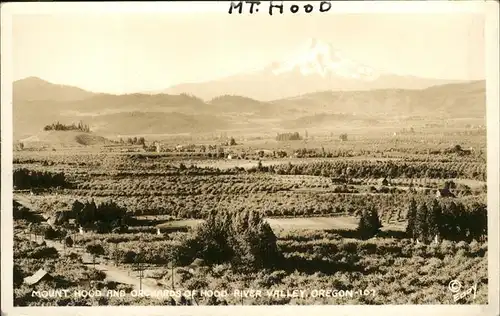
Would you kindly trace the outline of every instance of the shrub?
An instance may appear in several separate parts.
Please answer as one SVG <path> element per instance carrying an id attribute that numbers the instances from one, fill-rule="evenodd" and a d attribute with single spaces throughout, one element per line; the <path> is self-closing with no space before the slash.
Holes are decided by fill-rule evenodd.
<path id="1" fill-rule="evenodd" d="M 47 259 L 51 258 L 55 259 L 59 257 L 59 253 L 54 247 L 50 247 L 42 246 L 36 248 L 30 253 L 30 257 L 36 259 Z"/>
<path id="2" fill-rule="evenodd" d="M 56 239 L 60 236 L 60 232 L 56 230 L 51 226 L 48 226 L 44 231 L 44 238 L 48 240 L 52 240 Z"/>
<path id="3" fill-rule="evenodd" d="M 374 208 L 372 208 L 363 211 L 359 221 L 357 230 L 361 237 L 366 239 L 375 236 L 379 232 L 382 225 L 377 212 Z"/>
<path id="4" fill-rule="evenodd" d="M 24 280 L 24 276 L 22 271 L 18 265 L 16 264 L 14 264 L 13 269 L 13 281 L 14 287 L 18 287 L 22 284 Z"/>
<path id="5" fill-rule="evenodd" d="M 91 243 L 86 246 L 86 251 L 90 254 L 92 255 L 94 263 L 95 265 L 95 259 L 96 257 L 104 254 L 105 252 L 104 248 L 100 244 L 96 243 Z"/>
<path id="6" fill-rule="evenodd" d="M 64 242 L 67 247 L 72 247 L 73 245 L 73 240 L 70 236 L 66 236 L 64 239 Z"/>

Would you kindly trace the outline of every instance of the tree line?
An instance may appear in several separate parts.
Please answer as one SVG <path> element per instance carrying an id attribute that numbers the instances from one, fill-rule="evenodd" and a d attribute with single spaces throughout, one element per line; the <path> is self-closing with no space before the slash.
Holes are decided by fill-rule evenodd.
<path id="1" fill-rule="evenodd" d="M 58 131 L 65 131 L 76 130 L 84 132 L 90 132 L 90 127 L 80 121 L 78 124 L 73 123 L 70 125 L 65 125 L 59 122 L 56 122 L 51 124 L 44 127 L 44 131 L 49 131 L 53 130 Z"/>
<path id="2" fill-rule="evenodd" d="M 301 140 L 302 138 L 298 132 L 290 132 L 288 133 L 278 133 L 276 137 L 276 140 L 279 141 L 284 141 Z"/>
<path id="3" fill-rule="evenodd" d="M 144 137 L 129 137 L 124 140 L 125 139 L 120 138 L 119 142 L 121 143 L 119 144 L 139 145 L 145 146 L 146 142 Z"/>
<path id="4" fill-rule="evenodd" d="M 406 231 L 408 237 L 425 242 L 431 242 L 437 234 L 439 238 L 458 241 L 463 240 L 469 241 L 476 240 L 483 240 L 487 235 L 487 209 L 485 204 L 475 202 L 469 205 L 465 205 L 457 202 L 441 203 L 435 199 L 430 203 L 422 202 L 418 204 L 412 199 L 410 202 L 407 215 L 408 221 Z"/>

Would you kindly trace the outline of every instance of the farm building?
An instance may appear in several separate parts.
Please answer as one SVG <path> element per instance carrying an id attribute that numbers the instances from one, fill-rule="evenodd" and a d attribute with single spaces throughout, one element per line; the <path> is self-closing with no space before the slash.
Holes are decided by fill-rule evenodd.
<path id="1" fill-rule="evenodd" d="M 440 189 L 436 190 L 436 197 L 455 197 L 455 195 L 447 188 L 443 189 Z"/>
<path id="2" fill-rule="evenodd" d="M 390 185 L 390 184 L 389 180 L 385 177 L 384 178 L 380 178 L 378 181 L 378 184 L 382 186 L 386 186 Z"/>
<path id="3" fill-rule="evenodd" d="M 24 278 L 24 283 L 29 285 L 33 285 L 36 284 L 42 280 L 48 280 L 52 279 L 52 276 L 47 273 L 44 269 L 40 269 L 31 276 Z"/>

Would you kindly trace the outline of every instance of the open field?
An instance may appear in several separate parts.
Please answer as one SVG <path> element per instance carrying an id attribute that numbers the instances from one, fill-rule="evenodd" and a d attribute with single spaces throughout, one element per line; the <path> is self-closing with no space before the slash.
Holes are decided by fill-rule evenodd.
<path id="1" fill-rule="evenodd" d="M 321 230 L 332 229 L 355 229 L 357 226 L 357 218 L 351 217 L 333 217 L 329 218 L 319 217 L 314 217 L 310 218 L 298 218 L 276 219 L 266 219 L 274 230 L 282 230 L 305 229 Z"/>

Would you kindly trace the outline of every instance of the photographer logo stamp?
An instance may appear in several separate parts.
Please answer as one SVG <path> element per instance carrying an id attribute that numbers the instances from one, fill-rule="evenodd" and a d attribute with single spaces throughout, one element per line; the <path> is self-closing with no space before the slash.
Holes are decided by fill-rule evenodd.
<path id="1" fill-rule="evenodd" d="M 454 294 L 453 295 L 453 301 L 456 302 L 464 298 L 472 296 L 473 301 L 476 297 L 477 289 L 477 283 L 476 283 L 472 286 L 464 290 L 462 285 L 460 281 L 456 280 L 453 280 L 449 282 L 448 287 L 449 291 Z"/>

